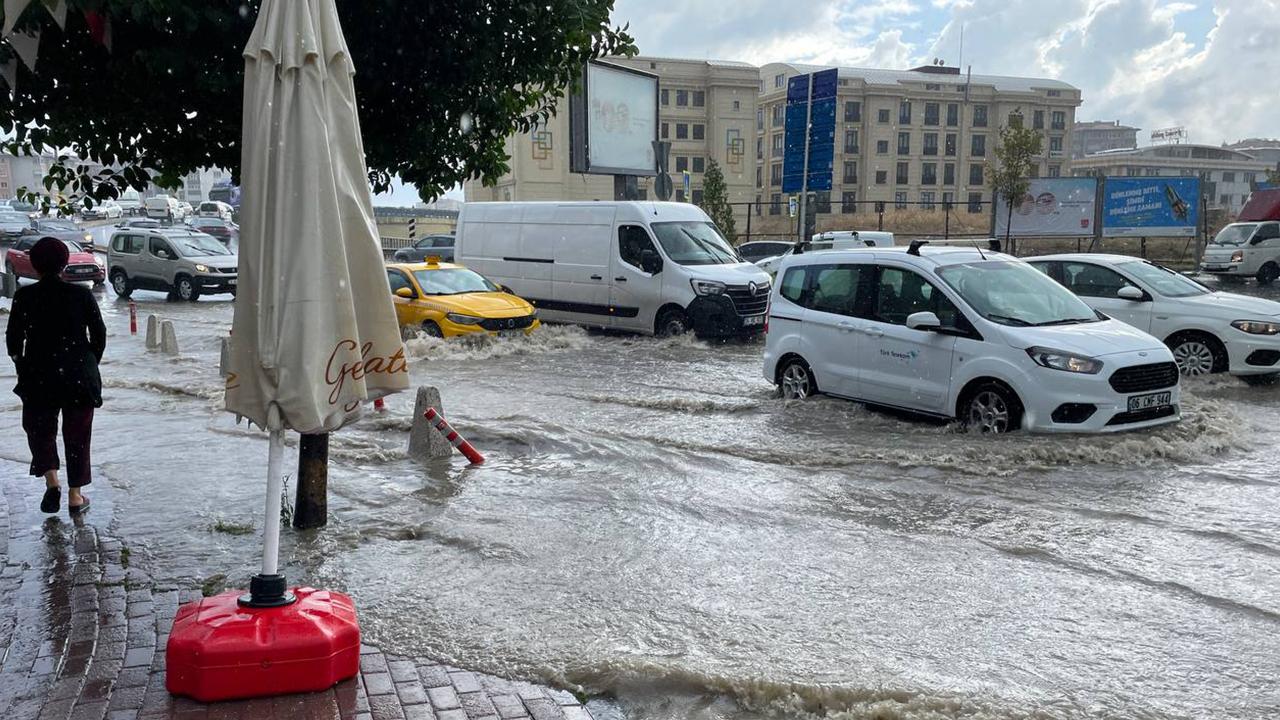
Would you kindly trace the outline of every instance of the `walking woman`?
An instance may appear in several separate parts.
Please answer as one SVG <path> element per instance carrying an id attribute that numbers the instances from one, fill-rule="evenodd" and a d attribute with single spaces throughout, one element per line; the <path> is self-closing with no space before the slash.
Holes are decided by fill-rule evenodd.
<path id="1" fill-rule="evenodd" d="M 88 288 L 64 282 L 60 276 L 69 261 L 69 249 L 64 241 L 48 237 L 35 244 L 30 253 L 31 262 L 40 279 L 36 284 L 19 289 L 15 295 L 6 334 L 7 350 L 17 369 L 18 382 L 14 392 L 23 400 L 23 423 L 32 456 L 30 475 L 44 477 L 47 486 L 40 508 L 45 513 L 58 513 L 61 500 L 57 443 L 58 421 L 61 414 L 69 490 L 68 510 L 74 516 L 89 508 L 89 500 L 80 490 L 91 482 L 90 447 L 94 410 L 102 405 L 99 363 L 105 349 L 105 329 L 96 300 Z"/>

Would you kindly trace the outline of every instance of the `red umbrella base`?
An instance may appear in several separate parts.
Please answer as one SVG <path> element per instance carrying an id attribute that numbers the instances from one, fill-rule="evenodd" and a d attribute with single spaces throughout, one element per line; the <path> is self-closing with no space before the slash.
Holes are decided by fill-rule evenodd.
<path id="1" fill-rule="evenodd" d="M 324 690 L 359 673 L 360 634 L 354 604 L 346 594 L 309 588 L 296 588 L 297 602 L 283 607 L 260 609 L 245 608 L 237 602 L 244 591 L 231 591 L 182 606 L 177 613 L 166 650 L 166 686 L 169 692 L 206 702 Z"/>

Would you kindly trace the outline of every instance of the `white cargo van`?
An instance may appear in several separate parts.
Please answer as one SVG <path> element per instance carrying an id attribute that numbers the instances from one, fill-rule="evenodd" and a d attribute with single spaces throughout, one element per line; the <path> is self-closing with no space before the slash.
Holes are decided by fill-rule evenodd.
<path id="1" fill-rule="evenodd" d="M 868 247 L 891 247 L 895 245 L 893 232 L 875 231 L 828 231 L 813 235 L 805 251 L 836 250 L 844 250 Z M 775 275 L 783 259 L 794 252 L 794 245 L 779 255 L 756 261 L 756 265 L 771 276 Z"/>
<path id="2" fill-rule="evenodd" d="M 741 259 L 704 212 L 692 204 L 651 202 L 497 202 L 465 204 L 456 232 L 456 260 L 532 302 L 543 320 L 661 335 L 676 334 L 692 329 L 704 338 L 761 333 L 771 284 L 767 273 Z"/>
<path id="3" fill-rule="evenodd" d="M 182 208 L 177 200 L 167 195 L 158 195 L 145 199 L 144 206 L 147 217 L 154 219 L 180 220 L 183 216 Z"/>

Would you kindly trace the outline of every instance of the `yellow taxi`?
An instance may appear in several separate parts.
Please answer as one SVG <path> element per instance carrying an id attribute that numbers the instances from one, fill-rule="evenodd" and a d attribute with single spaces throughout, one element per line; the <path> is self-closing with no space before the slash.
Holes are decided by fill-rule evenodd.
<path id="1" fill-rule="evenodd" d="M 483 333 L 491 335 L 529 334 L 540 326 L 535 307 L 465 266 L 440 262 L 433 257 L 423 263 L 393 264 L 387 266 L 387 273 L 401 330 L 420 329 L 429 336 L 442 338 Z"/>

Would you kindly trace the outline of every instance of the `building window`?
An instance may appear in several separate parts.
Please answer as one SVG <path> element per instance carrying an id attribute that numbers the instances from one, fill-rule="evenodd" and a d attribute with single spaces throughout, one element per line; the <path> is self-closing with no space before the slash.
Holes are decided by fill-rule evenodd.
<path id="1" fill-rule="evenodd" d="M 890 113 L 890 109 L 880 109 L 877 114 L 877 118 L 879 123 L 883 124 L 887 124 L 891 122 Z"/>
<path id="2" fill-rule="evenodd" d="M 845 130 L 844 141 L 844 154 L 859 154 L 859 133 L 857 129 Z"/>
<path id="3" fill-rule="evenodd" d="M 923 137 L 923 154 L 927 156 L 936 156 L 938 153 L 938 133 L 925 133 Z"/>
<path id="4" fill-rule="evenodd" d="M 692 105 L 695 107 L 705 107 L 705 91 L 695 90 L 692 94 Z"/>
<path id="5" fill-rule="evenodd" d="M 861 103 L 858 101 L 846 101 L 844 105 L 844 118 L 845 122 L 860 122 L 861 117 Z"/>
<path id="6" fill-rule="evenodd" d="M 889 144 L 887 140 L 878 140 L 877 143 L 877 154 L 882 155 L 887 155 L 889 151 Z"/>
<path id="7" fill-rule="evenodd" d="M 950 133 L 945 135 L 945 155 L 951 157 L 957 156 L 957 135 L 953 133 Z"/>
<path id="8" fill-rule="evenodd" d="M 946 125 L 949 127 L 957 127 L 959 124 L 959 105 L 955 103 L 951 103 L 947 105 Z"/>
<path id="9" fill-rule="evenodd" d="M 935 209 L 935 193 L 931 191 L 923 191 L 920 196 L 920 203 L 925 210 L 931 211 Z"/>
<path id="10" fill-rule="evenodd" d="M 664 106 L 669 106 L 670 102 L 670 93 L 669 89 L 663 89 L 660 91 L 661 105 Z"/>
<path id="11" fill-rule="evenodd" d="M 921 183 L 923 185 L 937 185 L 937 167 L 936 163 L 927 162 L 922 164 Z"/>
<path id="12" fill-rule="evenodd" d="M 785 74 L 777 74 L 774 79 L 774 88 L 780 88 L 784 87 L 785 83 Z"/>
<path id="13" fill-rule="evenodd" d="M 1220 206 L 1230 206 L 1230 201 L 1231 195 L 1222 195 L 1220 198 Z"/>
<path id="14" fill-rule="evenodd" d="M 848 185 L 858 183 L 857 166 L 856 162 L 843 162 L 843 170 L 842 183 Z"/>
<path id="15" fill-rule="evenodd" d="M 935 126 L 939 125 L 940 119 L 940 107 L 938 103 L 925 103 L 924 124 L 927 126 Z"/>
<path id="16" fill-rule="evenodd" d="M 1050 152 L 1053 153 L 1061 154 L 1063 150 L 1063 136 L 1050 136 Z"/>
<path id="17" fill-rule="evenodd" d="M 1048 168 L 1048 178 L 1057 178 L 1061 176 L 1061 167 L 1058 165 L 1050 165 Z"/>
<path id="18" fill-rule="evenodd" d="M 841 212 L 845 214 L 851 214 L 857 212 L 856 192 L 843 192 L 841 198 Z"/>
<path id="19" fill-rule="evenodd" d="M 956 181 L 955 170 L 955 163 L 945 163 L 943 167 L 943 185 L 954 185 Z"/>
<path id="20" fill-rule="evenodd" d="M 909 162 L 898 162 L 896 168 L 895 183 L 899 185 L 904 185 L 909 183 Z"/>
<path id="21" fill-rule="evenodd" d="M 681 173 L 687 171 L 689 168 L 689 158 L 686 156 L 676 156 L 676 172 Z"/>
<path id="22" fill-rule="evenodd" d="M 910 155 L 910 133 L 904 132 L 900 132 L 898 135 L 898 142 L 897 151 L 899 155 Z"/>
<path id="23" fill-rule="evenodd" d="M 982 193 L 978 192 L 970 192 L 968 195 L 968 213 L 977 214 L 982 212 Z"/>
<path id="24" fill-rule="evenodd" d="M 754 205 L 755 213 L 758 217 L 762 215 L 763 210 L 762 205 L 762 195 L 756 195 Z"/>
<path id="25" fill-rule="evenodd" d="M 975 105 L 973 109 L 973 127 L 984 128 L 988 126 L 988 107 L 985 105 Z"/>
<path id="26" fill-rule="evenodd" d="M 1256 180 L 1256 173 L 1252 172 L 1248 172 L 1244 174 L 1244 182 L 1249 183 L 1251 186 Z"/>
<path id="27" fill-rule="evenodd" d="M 1141 176 L 1142 172 L 1141 171 L 1142 169 L 1138 167 L 1126 167 L 1125 172 L 1127 177 L 1137 177 Z"/>
<path id="28" fill-rule="evenodd" d="M 740 102 L 739 100 L 734 100 L 732 104 L 732 107 L 734 111 L 740 111 L 741 107 Z"/>
<path id="29" fill-rule="evenodd" d="M 785 104 L 780 103 L 773 106 L 771 127 L 782 127 L 785 123 Z"/>
<path id="30" fill-rule="evenodd" d="M 676 123 L 676 139 L 681 140 L 688 139 L 688 125 L 684 123 Z"/>
<path id="31" fill-rule="evenodd" d="M 877 170 L 875 174 L 875 185 L 887 185 L 887 171 L 881 170 Z"/>
<path id="32" fill-rule="evenodd" d="M 693 203 L 697 205 L 701 205 L 703 201 L 703 190 L 699 189 L 693 189 L 692 192 L 692 199 Z"/>
<path id="33" fill-rule="evenodd" d="M 910 101 L 901 101 L 899 109 L 899 124 L 906 125 L 911 124 L 912 109 Z"/>
<path id="34" fill-rule="evenodd" d="M 770 185 L 774 187 L 780 187 L 782 183 L 783 165 L 779 163 L 774 163 L 770 169 Z"/>
<path id="35" fill-rule="evenodd" d="M 1065 111 L 1053 111 L 1051 117 L 1051 130 L 1065 130 Z"/>
<path id="36" fill-rule="evenodd" d="M 985 157 L 985 143 L 986 135 L 976 134 L 971 137 L 971 156 L 976 157 Z"/>
<path id="37" fill-rule="evenodd" d="M 944 191 L 941 196 L 944 209 L 950 210 L 954 200 L 954 193 L 950 191 Z"/>
<path id="38" fill-rule="evenodd" d="M 1035 110 L 1033 113 L 1033 130 L 1044 130 L 1044 110 Z"/>
<path id="39" fill-rule="evenodd" d="M 689 90 L 676 90 L 676 105 L 679 107 L 687 107 L 689 103 Z"/>
<path id="40" fill-rule="evenodd" d="M 676 202 L 686 202 L 686 196 L 682 187 L 676 190 L 675 197 Z"/>
<path id="41" fill-rule="evenodd" d="M 815 212 L 819 214 L 827 214 L 831 213 L 831 206 L 830 191 L 820 191 L 815 193 Z"/>
<path id="42" fill-rule="evenodd" d="M 1229 172 L 1223 171 L 1221 181 L 1225 183 L 1235 183 L 1235 172 Z"/>
<path id="43" fill-rule="evenodd" d="M 779 133 L 772 136 L 772 143 L 771 156 L 775 158 L 780 158 L 784 156 L 784 134 Z"/>
<path id="44" fill-rule="evenodd" d="M 1047 90 L 1047 97 L 1061 97 L 1061 90 Z"/>
<path id="45" fill-rule="evenodd" d="M 757 109 L 757 131 L 764 131 L 764 109 Z"/>
<path id="46" fill-rule="evenodd" d="M 703 173 L 705 170 L 705 157 L 701 156 L 694 156 L 692 159 L 692 172 L 697 173 Z"/>
<path id="47" fill-rule="evenodd" d="M 895 210 L 905 210 L 907 206 L 907 193 L 903 191 L 895 192 Z"/>
<path id="48" fill-rule="evenodd" d="M 1033 179 L 1039 178 L 1040 174 L 1040 166 L 1036 163 L 1032 163 L 1029 167 L 1029 177 Z"/>
<path id="49" fill-rule="evenodd" d="M 763 167 L 756 167 L 756 188 L 763 188 Z"/>
<path id="50" fill-rule="evenodd" d="M 705 125 L 701 124 L 693 124 L 692 129 L 692 136 L 694 140 L 705 140 Z"/>
<path id="51" fill-rule="evenodd" d="M 764 141 L 763 137 L 757 137 L 757 143 L 756 156 L 758 161 L 763 159 L 764 155 L 763 149 Z"/>
<path id="52" fill-rule="evenodd" d="M 781 212 L 781 194 L 777 193 L 773 193 L 771 196 L 769 211 L 769 215 L 779 215 Z"/>
<path id="53" fill-rule="evenodd" d="M 984 184 L 984 166 L 981 164 L 971 164 L 969 182 L 970 185 L 976 185 L 980 186 Z"/>
<path id="54" fill-rule="evenodd" d="M 669 139 L 669 123 L 663 122 L 661 125 L 661 139 Z"/>

